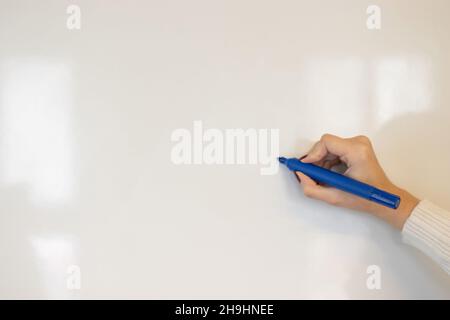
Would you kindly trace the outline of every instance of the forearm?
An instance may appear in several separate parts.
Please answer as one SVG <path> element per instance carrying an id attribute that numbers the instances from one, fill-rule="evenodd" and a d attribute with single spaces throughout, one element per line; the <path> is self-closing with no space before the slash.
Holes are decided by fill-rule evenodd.
<path id="1" fill-rule="evenodd" d="M 404 224 L 402 230 L 403 241 L 415 247 L 427 255 L 439 264 L 446 272 L 450 274 L 450 213 L 426 200 L 422 200 L 413 210 Z"/>

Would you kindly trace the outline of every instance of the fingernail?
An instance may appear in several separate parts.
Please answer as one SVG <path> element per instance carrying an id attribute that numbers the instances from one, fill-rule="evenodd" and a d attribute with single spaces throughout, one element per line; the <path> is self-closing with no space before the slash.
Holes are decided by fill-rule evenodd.
<path id="1" fill-rule="evenodd" d="M 300 184 L 301 182 L 301 180 L 299 176 L 295 173 L 294 174 L 297 179 Z"/>
<path id="2" fill-rule="evenodd" d="M 300 161 L 307 157 L 307 154 L 299 158 Z"/>

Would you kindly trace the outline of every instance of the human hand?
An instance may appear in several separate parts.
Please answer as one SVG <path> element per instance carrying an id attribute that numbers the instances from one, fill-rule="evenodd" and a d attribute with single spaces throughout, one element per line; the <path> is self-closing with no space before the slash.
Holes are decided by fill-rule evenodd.
<path id="1" fill-rule="evenodd" d="M 331 187 L 320 185 L 307 176 L 299 172 L 295 173 L 303 186 L 303 192 L 308 197 L 324 201 L 330 204 L 338 206 L 366 212 L 373 214 L 388 222 L 396 228 L 401 229 L 414 208 L 418 204 L 419 200 L 405 190 L 394 185 L 388 178 L 381 167 L 377 159 L 370 140 L 364 136 L 358 136 L 346 139 L 329 134 L 325 134 L 313 147 L 310 151 L 301 161 L 307 163 L 311 163 L 329 169 L 343 163 L 346 167 L 345 175 L 378 188 L 397 195 L 401 197 L 400 206 L 396 209 L 391 209 L 370 201 Z"/>

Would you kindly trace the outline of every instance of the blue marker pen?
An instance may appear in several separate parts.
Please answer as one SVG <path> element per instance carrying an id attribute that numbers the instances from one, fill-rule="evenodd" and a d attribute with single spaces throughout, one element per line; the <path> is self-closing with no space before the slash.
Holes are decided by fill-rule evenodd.
<path id="1" fill-rule="evenodd" d="M 400 203 L 400 197 L 379 189 L 330 170 L 308 163 L 304 163 L 295 158 L 288 158 L 280 157 L 279 159 L 280 163 L 285 164 L 289 170 L 301 172 L 317 182 L 323 183 L 327 185 L 358 196 L 396 210 Z"/>

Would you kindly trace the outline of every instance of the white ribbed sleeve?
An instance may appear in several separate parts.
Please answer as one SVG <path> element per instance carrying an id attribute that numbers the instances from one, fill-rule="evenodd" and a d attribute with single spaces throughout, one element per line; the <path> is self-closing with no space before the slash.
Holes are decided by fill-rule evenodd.
<path id="1" fill-rule="evenodd" d="M 450 273 L 450 212 L 443 209 L 426 200 L 422 200 L 415 208 L 406 222 L 403 227 L 402 233 L 403 241 L 417 248 L 437 262 L 449 275 Z"/>

